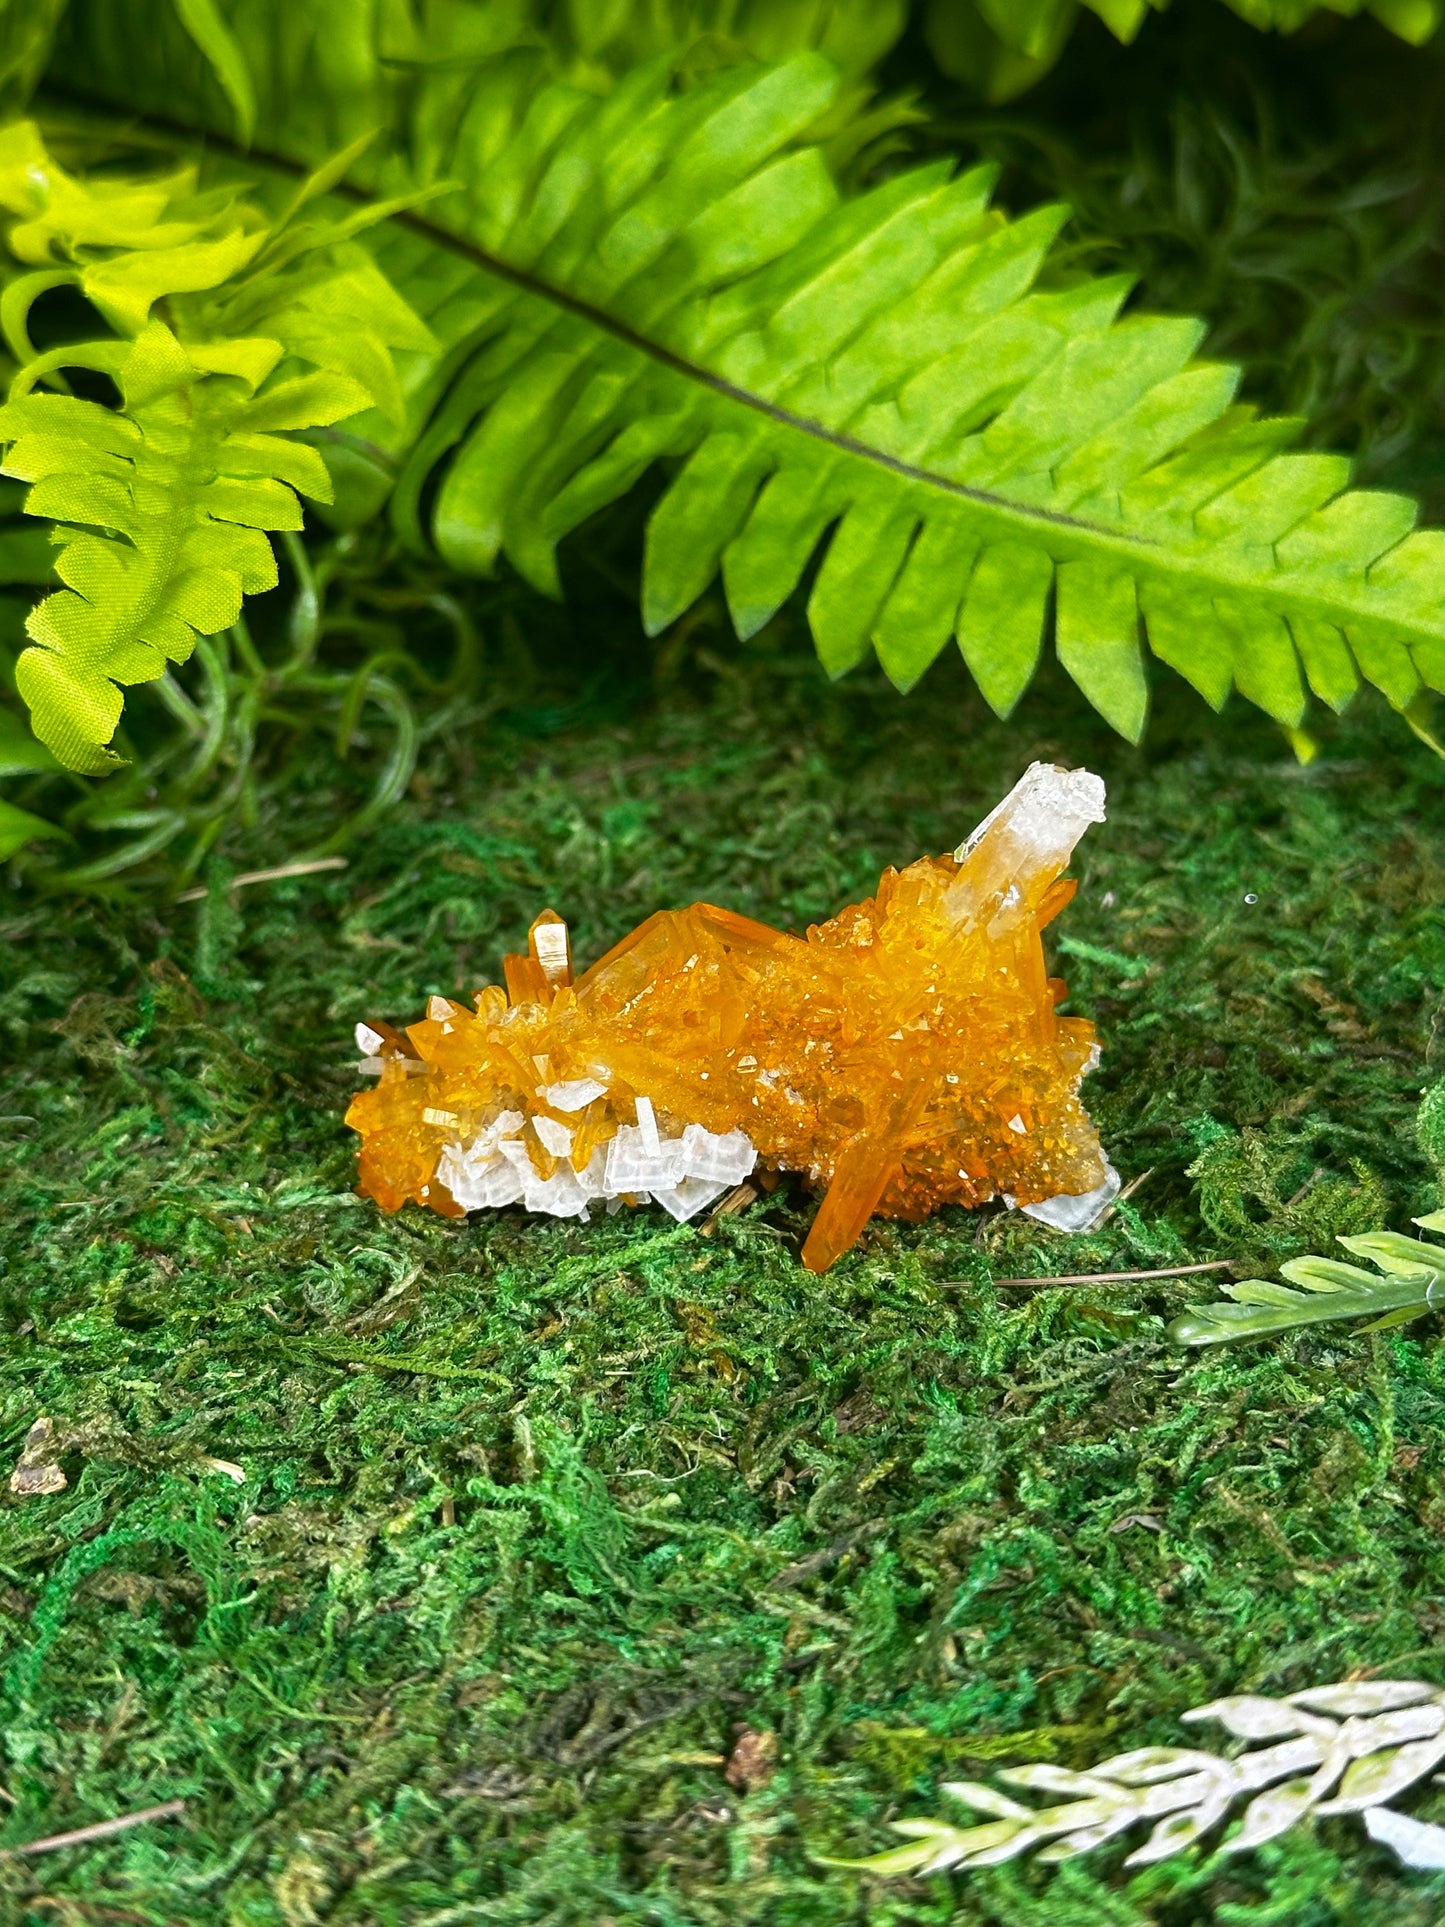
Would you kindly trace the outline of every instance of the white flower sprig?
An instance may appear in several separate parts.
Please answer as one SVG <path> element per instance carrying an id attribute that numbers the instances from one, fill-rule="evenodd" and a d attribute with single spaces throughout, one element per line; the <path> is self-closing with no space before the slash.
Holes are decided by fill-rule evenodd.
<path id="1" fill-rule="evenodd" d="M 1153 1747 L 1120 1754 L 1083 1773 L 1041 1763 L 1003 1770 L 996 1776 L 1013 1788 L 1063 1797 L 1062 1804 L 1033 1808 L 976 1781 L 944 1783 L 943 1792 L 975 1813 L 992 1816 L 979 1824 L 956 1826 L 935 1819 L 890 1822 L 909 1843 L 863 1860 L 827 1861 L 884 1875 L 920 1875 L 995 1864 L 1037 1849 L 1041 1861 L 1059 1862 L 1084 1854 L 1141 1823 L 1155 1822 L 1147 1840 L 1125 1860 L 1126 1867 L 1153 1864 L 1193 1844 L 1221 1823 L 1241 1796 L 1252 1795 L 1237 1830 L 1223 1844 L 1223 1852 L 1241 1852 L 1273 1839 L 1308 1817 L 1360 1813 L 1371 1837 L 1390 1846 L 1408 1867 L 1445 1868 L 1445 1830 L 1391 1810 L 1387 1804 L 1445 1759 L 1445 1690 L 1415 1681 L 1359 1681 L 1307 1690 L 1279 1700 L 1249 1694 L 1219 1699 L 1182 1715 L 1187 1722 L 1213 1721 L 1253 1747 L 1231 1759 L 1193 1748 Z"/>

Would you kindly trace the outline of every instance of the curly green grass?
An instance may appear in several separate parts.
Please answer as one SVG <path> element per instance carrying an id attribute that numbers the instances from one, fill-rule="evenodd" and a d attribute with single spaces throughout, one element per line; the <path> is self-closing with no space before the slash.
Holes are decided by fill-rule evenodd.
<path id="1" fill-rule="evenodd" d="M 11 1464 L 37 1414 L 56 1422 L 68 1488 L 0 1512 L 8 1844 L 183 1797 L 186 1815 L 79 1849 L 0 1862 L 0 1917 L 31 1927 L 62 1921 L 244 1926 L 657 1923 L 1305 1923 L 1427 1927 L 1440 1898 L 1335 1822 L 1234 1864 L 1195 1859 L 1125 1877 L 1107 1850 L 1086 1870 L 1017 1869 L 888 1888 L 813 1863 L 877 1846 L 886 1813 L 932 1811 L 936 1782 L 983 1760 L 1087 1759 L 1172 1735 L 1179 1710 L 1229 1688 L 1286 1691 L 1360 1667 L 1440 1672 L 1445 1358 L 1431 1325 L 1373 1340 L 1326 1328 L 1224 1355 L 1180 1356 L 1162 1326 L 1199 1282 L 1025 1292 L 992 1279 L 1237 1259 L 1251 1270 L 1435 1203 L 1435 1176 L 1409 1132 L 1445 998 L 1445 772 L 1428 752 L 1386 757 L 1387 719 L 1368 711 L 1301 772 L 1262 724 L 1207 721 L 1165 695 L 1149 752 L 1128 751 L 1046 687 L 1011 729 L 990 722 L 959 671 L 910 707 L 867 679 L 824 690 L 799 638 L 724 660 L 720 610 L 682 639 L 687 673 L 642 706 L 622 654 L 432 745 L 407 804 L 340 871 L 232 891 L 219 867 L 201 903 L 18 908 L 5 923 L 2 1428 Z M 863 891 L 886 861 L 949 846 L 1034 755 L 1092 763 L 1111 783 L 1111 819 L 1087 844 L 1060 962 L 1108 1043 L 1093 1105 L 1134 1196 L 1098 1234 L 1072 1242 L 1009 1216 L 947 1213 L 919 1229 L 882 1224 L 823 1282 L 797 1264 L 811 1205 L 788 1187 L 706 1236 L 648 1212 L 581 1228 L 502 1214 L 478 1229 L 379 1214 L 352 1194 L 352 1147 L 342 1126 L 352 1022 L 476 985 L 543 902 L 564 910 L 585 958 L 656 906 L 703 895 L 796 926 Z M 330 771 L 287 813 L 262 816 L 235 867 L 284 855 L 340 806 Z M 779 1770 L 748 1792 L 723 1778 L 738 1727 L 777 1735 Z"/>

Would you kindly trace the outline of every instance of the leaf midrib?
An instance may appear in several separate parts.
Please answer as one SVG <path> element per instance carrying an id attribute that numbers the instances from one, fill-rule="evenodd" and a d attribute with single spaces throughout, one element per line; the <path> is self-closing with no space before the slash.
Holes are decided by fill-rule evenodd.
<path id="1" fill-rule="evenodd" d="M 1056 532 L 1064 549 L 1077 544 L 1078 556 L 1112 553 L 1133 572 L 1139 570 L 1175 584 L 1187 580 L 1207 590 L 1246 594 L 1281 614 L 1308 609 L 1340 627 L 1368 619 L 1355 600 L 1336 597 L 1316 581 L 1301 581 L 1284 567 L 1275 582 L 1264 584 L 1246 566 L 1230 569 L 1227 552 L 1194 557 L 1149 536 L 1126 533 L 1103 524 L 959 482 L 800 415 L 730 381 L 636 329 L 630 323 L 413 210 L 401 210 L 387 219 L 556 309 L 571 314 L 671 372 L 794 433 L 912 483 L 968 504 L 1002 523 L 1002 534 L 1025 529 Z M 244 148 L 223 134 L 150 113 L 119 120 L 113 104 L 77 89 L 46 86 L 45 96 L 70 101 L 108 125 L 112 133 L 151 134 L 163 148 L 193 150 L 198 141 L 244 165 L 267 167 L 295 178 L 305 178 L 314 165 L 259 147 Z M 1434 625 L 1419 616 L 1389 618 L 1391 628 L 1421 637 L 1445 637 L 1445 613 Z M 372 206 L 381 196 L 353 181 L 342 180 L 329 192 L 358 206 Z"/>

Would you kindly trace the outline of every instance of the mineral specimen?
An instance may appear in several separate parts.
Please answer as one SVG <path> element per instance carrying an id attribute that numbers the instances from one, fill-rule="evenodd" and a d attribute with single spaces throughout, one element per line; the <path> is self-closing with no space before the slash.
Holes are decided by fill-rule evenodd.
<path id="1" fill-rule="evenodd" d="M 683 1221 L 761 1165 L 803 1174 L 825 1194 L 802 1253 L 808 1268 L 822 1272 L 853 1244 L 872 1214 L 919 1220 L 947 1202 L 973 1207 L 997 1196 L 1067 1230 L 1086 1224 L 1118 1187 L 1078 1093 L 1098 1054 L 1091 1024 L 1055 1014 L 1065 986 L 1047 975 L 1040 932 L 1075 893 L 1060 875 L 1085 827 L 1104 818 L 1100 779 L 1037 764 L 956 852 L 885 872 L 875 896 L 796 936 L 706 903 L 654 915 L 575 980 L 566 925 L 549 909 L 531 926 L 527 954 L 504 959 L 505 986 L 478 991 L 473 1008 L 433 995 L 425 1019 L 401 1033 L 382 1023 L 358 1025 L 357 1042 L 378 1086 L 355 1097 L 346 1120 L 361 1134 L 360 1189 L 390 1212 L 412 1199 L 448 1217 L 519 1202 L 530 1210 L 586 1218 L 591 1204 L 656 1202 Z"/>

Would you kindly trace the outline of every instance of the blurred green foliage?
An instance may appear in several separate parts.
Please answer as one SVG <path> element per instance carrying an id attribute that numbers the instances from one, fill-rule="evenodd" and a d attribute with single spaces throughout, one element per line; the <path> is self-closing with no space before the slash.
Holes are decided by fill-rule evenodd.
<path id="1" fill-rule="evenodd" d="M 1004 102 L 1028 90 L 1055 66 L 1086 9 L 1123 44 L 1132 43 L 1153 13 L 1163 12 L 1171 0 L 926 0 L 924 17 L 927 40 L 942 70 L 991 102 Z M 1351 16 L 1366 12 L 1390 31 L 1414 45 L 1425 43 L 1437 32 L 1441 22 L 1440 0 L 1223 0 L 1234 13 L 1256 30 L 1292 35 L 1310 22 L 1321 24 L 1320 13 Z"/>

